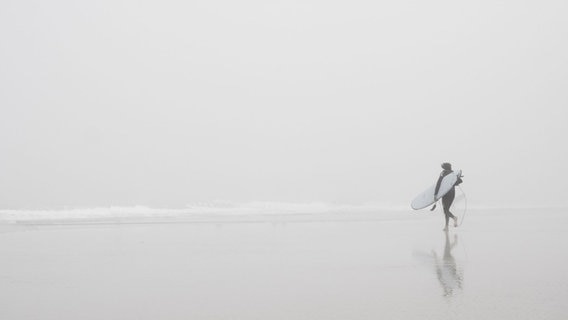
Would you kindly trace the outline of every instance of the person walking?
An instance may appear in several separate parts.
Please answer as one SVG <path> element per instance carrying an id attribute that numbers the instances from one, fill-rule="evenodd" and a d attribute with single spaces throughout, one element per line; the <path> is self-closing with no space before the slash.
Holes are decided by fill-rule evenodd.
<path id="1" fill-rule="evenodd" d="M 463 182 L 460 176 L 457 180 L 453 187 L 442 197 L 442 204 L 445 217 L 445 226 L 443 230 L 446 231 L 448 230 L 449 219 L 452 218 L 454 221 L 454 227 L 458 227 L 458 220 L 456 216 L 451 213 L 450 208 L 454 200 L 455 196 L 455 187 Z M 451 164 L 447 162 L 443 162 L 441 166 L 443 170 L 440 175 L 437 181 L 435 190 L 434 194 L 436 199 L 442 181 L 445 176 L 453 172 L 452 169 Z M 432 209 L 435 209 L 435 204 L 434 206 Z"/>

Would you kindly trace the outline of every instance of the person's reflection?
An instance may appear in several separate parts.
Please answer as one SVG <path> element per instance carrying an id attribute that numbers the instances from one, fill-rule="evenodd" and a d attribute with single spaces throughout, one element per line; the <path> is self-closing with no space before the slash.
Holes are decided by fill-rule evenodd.
<path id="1" fill-rule="evenodd" d="M 445 244 L 443 257 L 440 259 L 435 251 L 432 252 L 435 260 L 436 274 L 444 292 L 444 296 L 451 296 L 456 293 L 456 291 L 462 289 L 463 276 L 462 272 L 458 268 L 455 260 L 451 252 L 457 243 L 457 235 L 454 235 L 454 239 L 453 244 L 450 240 L 448 230 L 445 233 Z"/>

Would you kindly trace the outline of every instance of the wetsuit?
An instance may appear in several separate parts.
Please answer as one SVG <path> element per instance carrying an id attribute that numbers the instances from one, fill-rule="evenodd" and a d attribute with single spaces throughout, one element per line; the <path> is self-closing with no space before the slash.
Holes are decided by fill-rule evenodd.
<path id="1" fill-rule="evenodd" d="M 455 218 L 455 216 L 450 212 L 450 208 L 454 200 L 455 196 L 455 185 L 459 185 L 462 181 L 462 179 L 458 177 L 458 179 L 455 184 L 442 198 L 443 212 L 444 210 L 445 218 L 446 225 L 447 227 L 450 218 Z M 435 195 L 437 195 L 442 181 L 445 176 L 453 172 L 452 170 L 448 170 L 444 169 L 441 174 L 436 184 Z"/>

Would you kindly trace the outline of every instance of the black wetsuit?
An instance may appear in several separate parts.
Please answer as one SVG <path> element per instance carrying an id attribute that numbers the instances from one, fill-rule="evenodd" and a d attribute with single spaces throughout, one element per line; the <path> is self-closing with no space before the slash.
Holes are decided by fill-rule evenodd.
<path id="1" fill-rule="evenodd" d="M 442 203 L 445 216 L 446 227 L 447 226 L 450 218 L 455 218 L 455 216 L 450 212 L 450 208 L 454 200 L 455 196 L 455 185 L 462 183 L 462 180 L 459 176 L 458 179 L 452 188 L 442 198 Z M 435 195 L 437 195 L 442 181 L 445 176 L 453 172 L 452 170 L 448 170 L 444 169 L 441 174 L 436 184 Z"/>

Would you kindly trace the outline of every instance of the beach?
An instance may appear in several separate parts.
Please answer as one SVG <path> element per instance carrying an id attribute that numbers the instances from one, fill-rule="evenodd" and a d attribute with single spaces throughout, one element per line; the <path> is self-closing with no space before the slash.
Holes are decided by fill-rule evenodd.
<path id="1" fill-rule="evenodd" d="M 173 216 L 141 219 L 61 220 L 14 219 L 14 215 L 0 215 L 0 315 L 1 319 L 313 319 L 565 319 L 568 315 L 568 273 L 564 270 L 568 259 L 568 209 L 473 209 L 468 211 L 461 226 L 444 233 L 442 212 L 402 210 L 390 212 L 348 212 L 292 214 L 215 215 L 194 217 Z"/>

